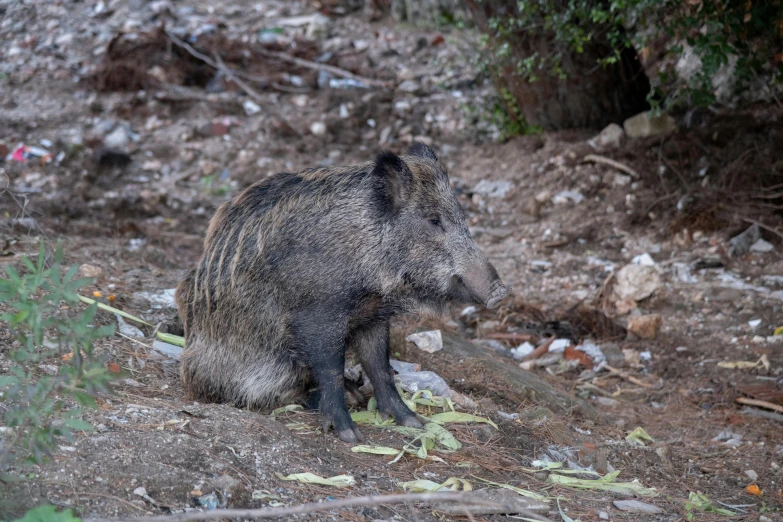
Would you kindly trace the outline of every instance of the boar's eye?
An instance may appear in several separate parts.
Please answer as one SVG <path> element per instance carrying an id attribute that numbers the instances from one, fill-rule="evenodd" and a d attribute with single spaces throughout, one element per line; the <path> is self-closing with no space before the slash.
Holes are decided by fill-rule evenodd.
<path id="1" fill-rule="evenodd" d="M 432 216 L 428 218 L 428 221 L 430 225 L 436 228 L 443 229 L 441 219 L 437 216 Z"/>

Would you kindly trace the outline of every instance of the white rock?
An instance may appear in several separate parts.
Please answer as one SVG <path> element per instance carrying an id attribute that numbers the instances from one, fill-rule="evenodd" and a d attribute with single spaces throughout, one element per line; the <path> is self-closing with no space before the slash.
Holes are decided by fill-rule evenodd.
<path id="1" fill-rule="evenodd" d="M 503 198 L 511 190 L 512 186 L 511 181 L 501 180 L 498 181 L 482 180 L 472 189 L 472 192 L 491 198 Z"/>
<path id="2" fill-rule="evenodd" d="M 430 353 L 434 353 L 441 350 L 443 347 L 442 336 L 440 330 L 432 330 L 434 331 L 429 331 L 410 334 L 406 337 L 406 341 L 414 343 L 420 350 Z"/>
<path id="3" fill-rule="evenodd" d="M 251 100 L 245 100 L 243 103 L 243 107 L 247 115 L 253 115 L 258 113 L 261 111 L 261 107 L 258 104 Z"/>
<path id="4" fill-rule="evenodd" d="M 753 470 L 747 470 L 743 473 L 749 478 L 753 481 L 757 481 L 758 479 L 758 474 Z"/>
<path id="5" fill-rule="evenodd" d="M 627 135 L 631 138 L 642 138 L 646 137 L 670 134 L 676 130 L 676 124 L 674 118 L 667 114 L 663 114 L 660 116 L 653 116 L 651 112 L 643 112 L 625 120 L 623 127 Z"/>
<path id="6" fill-rule="evenodd" d="M 588 144 L 595 150 L 599 152 L 619 148 L 625 135 L 623 128 L 613 122 L 606 127 L 597 135 L 588 141 Z"/>
<path id="7" fill-rule="evenodd" d="M 749 326 L 755 330 L 761 323 L 763 321 L 760 319 L 756 319 L 748 321 Z"/>
<path id="8" fill-rule="evenodd" d="M 619 299 L 630 299 L 634 301 L 640 301 L 649 297 L 663 285 L 659 274 L 653 267 L 635 264 L 629 264 L 620 269 L 616 275 L 616 280 L 613 292 Z"/>
<path id="9" fill-rule="evenodd" d="M 143 497 L 147 496 L 147 492 L 145 488 L 143 487 L 139 487 L 135 489 L 134 489 L 133 493 L 138 496 Z"/>
<path id="10" fill-rule="evenodd" d="M 124 126 L 119 126 L 104 138 L 104 144 L 107 148 L 116 149 L 123 149 L 129 144 L 130 140 L 129 134 Z"/>
<path id="11" fill-rule="evenodd" d="M 316 136 L 323 136 L 326 132 L 327 129 L 325 124 L 322 122 L 313 122 L 310 127 L 311 133 Z"/>

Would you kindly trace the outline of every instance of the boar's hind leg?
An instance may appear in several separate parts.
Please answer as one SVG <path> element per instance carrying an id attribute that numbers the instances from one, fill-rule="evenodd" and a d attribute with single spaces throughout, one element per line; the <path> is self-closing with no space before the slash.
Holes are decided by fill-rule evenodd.
<path id="1" fill-rule="evenodd" d="M 390 356 L 389 333 L 389 321 L 384 321 L 353 331 L 350 341 L 359 357 L 364 370 L 369 377 L 373 387 L 379 411 L 383 414 L 392 416 L 398 425 L 421 428 L 422 424 L 418 419 L 415 413 L 411 411 L 401 398 L 394 384 L 392 369 L 389 360 Z"/>
<path id="2" fill-rule="evenodd" d="M 345 400 L 344 392 L 345 338 L 344 329 L 337 326 L 342 322 L 331 314 L 318 310 L 301 311 L 292 326 L 292 331 L 296 345 L 307 361 L 318 389 L 311 397 L 318 397 L 318 407 L 323 420 L 324 433 L 332 426 L 340 439 L 350 443 L 365 440 L 351 418 Z"/>

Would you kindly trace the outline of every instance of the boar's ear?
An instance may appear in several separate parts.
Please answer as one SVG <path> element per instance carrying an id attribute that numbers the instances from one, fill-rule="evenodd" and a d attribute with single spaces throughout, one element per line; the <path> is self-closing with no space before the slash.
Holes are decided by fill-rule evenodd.
<path id="1" fill-rule="evenodd" d="M 402 159 L 390 151 L 383 151 L 377 157 L 372 171 L 372 175 L 374 179 L 375 193 L 382 214 L 388 217 L 393 216 L 400 208 L 404 206 L 411 193 L 413 181 L 413 174 Z"/>
<path id="2" fill-rule="evenodd" d="M 432 148 L 425 144 L 420 142 L 415 142 L 408 148 L 408 155 L 415 156 L 431 160 L 437 162 L 438 158 L 436 154 Z"/>

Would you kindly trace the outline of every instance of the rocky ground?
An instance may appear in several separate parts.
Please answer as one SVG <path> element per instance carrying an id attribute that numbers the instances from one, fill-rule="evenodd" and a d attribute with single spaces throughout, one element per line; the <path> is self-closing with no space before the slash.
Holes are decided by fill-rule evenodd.
<path id="1" fill-rule="evenodd" d="M 402 322 L 395 330 L 395 357 L 443 376 L 461 411 L 487 417 L 497 424 L 448 424 L 463 448 L 453 453 L 431 452 L 428 459 L 363 454 L 318 429 L 317 417 L 310 412 L 260 413 L 185 401 L 177 375 L 177 356 L 152 349 L 151 329 L 138 338 L 116 337 L 98 344 L 127 374 L 86 418 L 98 429 L 64 446 L 24 484 L 5 487 L 4 518 L 39 502 L 73 507 L 81 517 L 157 514 L 220 507 L 261 507 L 402 491 L 398 482 L 465 478 L 478 490 L 484 479 L 560 498 L 563 512 L 573 519 L 676 520 L 692 515 L 700 521 L 727 517 L 687 508 L 689 493 L 700 493 L 741 520 L 780 520 L 783 507 L 783 335 L 773 335 L 782 324 L 783 264 L 775 191 L 753 192 L 755 188 L 781 186 L 782 112 L 778 107 L 752 107 L 739 114 L 693 111 L 678 120 L 679 131 L 630 139 L 620 128 L 524 136 L 501 143 L 493 90 L 481 67 L 477 35 L 468 29 L 395 24 L 390 18 L 305 2 L 212 3 L 126 0 L 93 2 L 0 2 L 3 59 L 0 63 L 0 157 L 3 265 L 37 250 L 38 237 L 63 238 L 67 260 L 97 279 L 93 291 L 116 296 L 113 305 L 175 331 L 178 323 L 169 292 L 199 256 L 204 230 L 213 211 L 239 189 L 274 172 L 370 160 L 382 146 L 400 152 L 414 139 L 431 143 L 447 167 L 476 240 L 514 290 L 503 306 L 492 312 L 456 308 L 450 322 Z M 535 460 L 552 460 L 605 473 L 620 469 L 619 481 L 637 481 L 658 495 L 638 499 L 661 510 L 654 514 L 620 510 L 613 492 L 555 485 L 547 472 L 530 472 Z M 355 508 L 308 516 L 313 519 L 388 520 L 469 519 L 420 506 Z M 276 475 L 304 472 L 355 477 L 350 489 L 283 481 Z M 441 329 L 445 348 L 428 354 L 404 338 L 414 331 Z M 381 427 L 363 427 L 370 444 L 400 448 L 407 438 Z M 642 447 L 625 440 L 639 426 L 654 439 Z M 552 519 L 562 518 L 554 499 L 539 511 Z M 499 519 L 505 515 L 475 514 L 475 519 Z"/>

